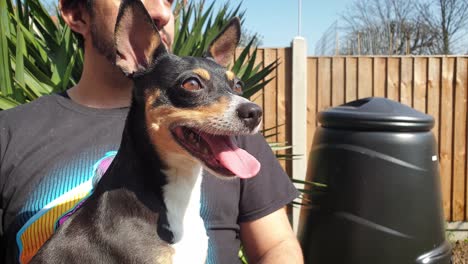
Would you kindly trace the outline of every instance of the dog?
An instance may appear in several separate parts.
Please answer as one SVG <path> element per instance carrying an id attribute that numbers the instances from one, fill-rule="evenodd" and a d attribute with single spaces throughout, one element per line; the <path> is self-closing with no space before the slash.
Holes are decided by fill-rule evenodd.
<path id="1" fill-rule="evenodd" d="M 205 57 L 179 57 L 169 53 L 163 43 L 156 27 L 140 0 L 123 0 L 119 9 L 114 35 L 116 52 L 116 64 L 133 82 L 132 101 L 125 124 L 120 148 L 110 167 L 102 177 L 89 198 L 56 231 L 29 263 L 206 263 L 208 239 L 203 221 L 200 216 L 200 191 L 203 168 L 217 176 L 229 180 L 235 177 L 248 178 L 255 176 L 260 169 L 260 164 L 255 158 L 235 145 L 234 136 L 258 133 L 262 117 L 262 108 L 241 96 L 243 83 L 225 67 L 231 60 L 240 38 L 240 22 L 238 18 L 231 20 L 225 28 L 211 43 Z"/>

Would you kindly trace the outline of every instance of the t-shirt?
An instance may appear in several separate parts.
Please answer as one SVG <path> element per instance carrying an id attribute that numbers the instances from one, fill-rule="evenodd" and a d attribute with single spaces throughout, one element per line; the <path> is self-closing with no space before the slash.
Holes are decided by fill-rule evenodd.
<path id="1" fill-rule="evenodd" d="M 96 175 L 100 175 L 118 149 L 128 108 L 108 109 L 96 109 L 82 106 L 63 96 L 56 94 L 42 97 L 32 102 L 0 113 L 0 251 L 0 263 L 27 263 L 47 239 L 51 236 L 58 225 L 58 221 L 91 193 L 96 180 Z M 209 239 L 208 263 L 239 263 L 238 252 L 240 246 L 239 223 L 258 219 L 279 209 L 297 197 L 298 193 L 280 166 L 270 148 L 261 135 L 237 137 L 238 145 L 245 149 L 259 160 L 262 166 L 258 176 L 248 179 L 238 179 L 225 181 L 205 172 L 202 180 L 201 215 L 205 223 Z"/>

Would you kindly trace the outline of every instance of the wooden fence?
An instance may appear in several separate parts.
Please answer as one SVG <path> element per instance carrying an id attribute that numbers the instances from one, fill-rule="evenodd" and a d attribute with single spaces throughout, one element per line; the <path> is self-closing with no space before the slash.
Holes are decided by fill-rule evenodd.
<path id="1" fill-rule="evenodd" d="M 267 141 L 272 142 L 281 142 L 283 143 L 290 142 L 291 132 L 291 85 L 292 57 L 291 48 L 272 48 L 268 49 L 258 49 L 256 59 L 261 66 L 268 65 L 276 60 L 279 62 L 278 66 L 266 79 L 274 78 L 264 89 L 253 95 L 250 99 L 264 108 L 263 128 L 268 131 L 264 134 L 268 134 Z M 279 161 L 287 172 L 291 172 L 291 163 L 283 159 Z M 280 154 L 286 154 L 285 150 L 277 152 Z M 236 55 L 240 55 L 240 49 Z"/>
<path id="2" fill-rule="evenodd" d="M 435 118 L 434 134 L 438 143 L 444 214 L 447 221 L 468 221 L 468 216 L 467 125 L 468 95 L 468 57 L 442 56 L 421 57 L 403 56 L 393 57 L 307 57 L 308 99 L 307 112 L 308 136 L 307 145 L 309 154 L 317 121 L 316 117 L 318 112 L 327 108 L 358 99 L 372 96 L 388 98 L 410 106 Z M 281 126 L 268 132 L 278 134 L 267 139 L 273 142 L 291 142 L 291 65 L 291 48 L 279 48 L 277 49 L 260 49 L 258 59 L 264 66 L 278 58 L 280 65 L 272 75 L 277 77 L 262 92 L 255 94 L 252 99 L 264 108 L 264 129 Z M 290 162 L 282 161 L 283 166 L 289 173 L 291 169 Z"/>

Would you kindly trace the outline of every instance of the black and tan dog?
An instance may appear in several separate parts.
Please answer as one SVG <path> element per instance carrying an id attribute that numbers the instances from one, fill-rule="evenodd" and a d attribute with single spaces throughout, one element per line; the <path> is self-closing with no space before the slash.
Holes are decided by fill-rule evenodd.
<path id="1" fill-rule="evenodd" d="M 57 231 L 38 252 L 30 263 L 204 263 L 207 255 L 208 240 L 203 221 L 199 215 L 201 178 L 203 167 L 223 178 L 236 177 L 246 178 L 255 176 L 260 168 L 258 161 L 235 144 L 232 136 L 257 133 L 263 111 L 259 107 L 238 95 L 243 85 L 234 75 L 224 67 L 231 59 L 240 37 L 240 22 L 235 18 L 210 45 L 207 58 L 179 57 L 168 53 L 151 19 L 140 0 L 123 0 L 120 8 L 115 31 L 116 63 L 134 82 L 133 99 L 126 122 L 120 149 L 113 162 L 96 187 L 93 193 L 83 204 Z"/>

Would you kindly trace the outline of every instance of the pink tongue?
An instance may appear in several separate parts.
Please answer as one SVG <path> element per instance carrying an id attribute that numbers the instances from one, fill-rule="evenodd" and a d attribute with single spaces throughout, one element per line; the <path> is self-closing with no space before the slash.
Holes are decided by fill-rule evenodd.
<path id="1" fill-rule="evenodd" d="M 234 174 L 241 178 L 250 178 L 254 176 L 259 172 L 260 168 L 260 163 L 250 154 L 244 150 L 236 146 L 232 141 L 230 137 L 224 136 L 212 136 L 202 135 L 203 137 L 208 143 L 215 157 L 219 162 L 223 166 Z"/>

